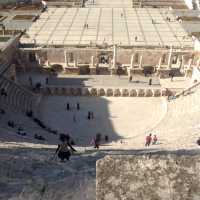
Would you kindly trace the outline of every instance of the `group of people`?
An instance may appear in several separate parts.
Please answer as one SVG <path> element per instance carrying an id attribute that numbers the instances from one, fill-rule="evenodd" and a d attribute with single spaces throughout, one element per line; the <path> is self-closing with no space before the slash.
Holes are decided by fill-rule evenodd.
<path id="1" fill-rule="evenodd" d="M 70 111 L 72 107 L 71 107 L 69 102 L 67 102 L 66 106 L 66 110 L 69 111 Z M 76 109 L 79 110 L 80 110 L 80 105 L 78 101 L 76 104 Z"/>
<path id="2" fill-rule="evenodd" d="M 150 134 L 146 136 L 145 142 L 145 146 L 147 147 L 151 145 L 152 144 L 153 145 L 157 144 L 158 139 L 156 135 L 155 134 L 152 138 L 152 134 Z"/>
<path id="3" fill-rule="evenodd" d="M 88 111 L 87 118 L 89 120 L 93 120 L 94 118 L 94 112 L 92 111 Z M 66 107 L 67 112 L 68 111 L 72 110 L 72 108 L 69 102 L 67 102 Z M 78 101 L 76 104 L 76 110 L 79 111 L 80 109 L 80 104 Z M 73 121 L 76 122 L 76 117 L 77 116 L 73 115 Z"/>

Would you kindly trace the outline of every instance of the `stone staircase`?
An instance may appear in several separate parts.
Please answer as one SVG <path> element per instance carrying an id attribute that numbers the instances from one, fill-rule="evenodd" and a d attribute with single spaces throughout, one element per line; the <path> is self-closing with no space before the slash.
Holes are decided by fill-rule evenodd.
<path id="1" fill-rule="evenodd" d="M 188 9 L 188 8 L 185 3 L 184 0 L 133 0 L 133 7 L 152 7 L 156 8 L 171 7 L 174 9 Z"/>
<path id="2" fill-rule="evenodd" d="M 0 99 L 1 105 L 4 105 L 10 107 L 10 106 L 19 111 L 25 112 L 30 111 L 36 111 L 37 105 L 38 104 L 40 100 L 40 96 L 38 95 L 36 95 L 28 90 L 27 90 L 16 83 L 3 76 L 0 76 L 0 90 L 4 89 L 7 95 L 0 95 Z"/>

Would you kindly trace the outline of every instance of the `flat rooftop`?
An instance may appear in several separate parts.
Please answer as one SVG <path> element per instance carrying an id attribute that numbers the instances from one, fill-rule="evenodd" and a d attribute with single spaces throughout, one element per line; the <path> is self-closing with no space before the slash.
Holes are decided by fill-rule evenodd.
<path id="1" fill-rule="evenodd" d="M 22 38 L 21 42 L 25 44 L 30 44 L 54 46 L 59 45 L 66 46 L 89 45 L 93 44 L 100 45 L 106 44 L 111 45 L 117 44 L 120 46 L 170 46 L 172 45 L 177 48 L 184 47 L 193 48 L 193 43 L 192 38 L 187 36 L 188 32 L 184 28 L 175 18 L 174 12 L 167 9 L 139 8 L 49 8 L 47 12 L 42 13 L 39 19 L 31 25 L 31 26 L 27 31 L 27 36 Z M 168 17 L 172 20 L 170 22 L 165 19 Z M 88 28 L 83 25 L 88 24 Z"/>

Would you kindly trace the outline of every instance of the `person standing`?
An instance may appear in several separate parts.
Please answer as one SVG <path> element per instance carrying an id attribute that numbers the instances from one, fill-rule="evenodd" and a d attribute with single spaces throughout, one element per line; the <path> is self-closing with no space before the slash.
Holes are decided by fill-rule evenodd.
<path id="1" fill-rule="evenodd" d="M 70 105 L 67 101 L 67 108 L 66 108 L 68 112 L 70 109 Z"/>
<path id="2" fill-rule="evenodd" d="M 71 154 L 70 150 L 74 152 L 76 152 L 76 149 L 73 148 L 70 142 L 70 136 L 66 135 L 62 135 L 60 138 L 61 142 L 61 144 L 58 144 L 58 146 L 55 153 L 56 153 L 61 160 L 62 163 L 63 161 L 64 163 L 65 159 L 69 161 Z"/>
<path id="3" fill-rule="evenodd" d="M 91 118 L 91 113 L 92 112 L 88 111 L 88 116 L 87 117 L 89 121 Z"/>
<path id="4" fill-rule="evenodd" d="M 145 146 L 150 146 L 152 140 L 152 136 L 151 138 L 152 134 L 148 134 L 150 135 L 146 136 L 146 141 Z"/>
<path id="5" fill-rule="evenodd" d="M 45 80 L 46 86 L 49 82 L 49 78 L 47 76 Z"/>
<path id="6" fill-rule="evenodd" d="M 28 78 L 30 86 L 32 87 L 33 85 L 32 77 L 30 75 L 29 78 Z"/>
<path id="7" fill-rule="evenodd" d="M 80 105 L 78 101 L 77 104 L 77 110 L 80 110 Z"/>
<path id="8" fill-rule="evenodd" d="M 153 136 L 153 140 L 152 144 L 155 145 L 156 144 L 158 139 L 156 135 Z"/>
<path id="9" fill-rule="evenodd" d="M 150 78 L 149 81 L 149 85 L 152 85 L 152 78 Z"/>

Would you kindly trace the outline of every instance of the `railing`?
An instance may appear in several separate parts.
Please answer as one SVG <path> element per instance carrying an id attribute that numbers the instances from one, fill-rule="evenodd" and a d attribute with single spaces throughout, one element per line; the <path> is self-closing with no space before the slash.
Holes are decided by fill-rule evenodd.
<path id="1" fill-rule="evenodd" d="M 1 75 L 0 76 L 0 91 L 4 90 L 4 91 L 3 95 L 1 91 L 0 95 L 0 99 L 1 105 L 5 105 L 11 107 L 12 107 L 17 110 L 24 112 L 30 111 L 35 112 L 37 112 L 37 105 L 39 104 L 41 96 L 33 93 L 14 82 L 7 78 Z"/>
<path id="2" fill-rule="evenodd" d="M 178 92 L 175 96 L 176 98 L 186 94 L 186 93 L 191 91 L 193 89 L 200 85 L 200 82 L 198 82 L 189 87 L 185 89 L 179 93 Z"/>

